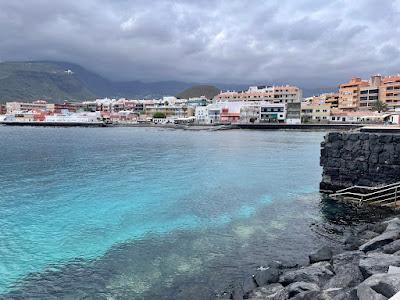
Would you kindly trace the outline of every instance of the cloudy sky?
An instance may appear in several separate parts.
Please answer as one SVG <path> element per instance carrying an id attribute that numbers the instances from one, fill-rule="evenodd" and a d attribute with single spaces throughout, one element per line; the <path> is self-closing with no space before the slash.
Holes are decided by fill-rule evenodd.
<path id="1" fill-rule="evenodd" d="M 354 75 L 366 77 L 373 73 L 400 73 L 400 0 L 258 0 L 223 0 L 169 1 L 145 0 L 83 0 L 79 1 L 63 0 L 0 0 L 0 60 L 59 60 L 77 63 L 110 78 L 128 80 L 139 79 L 148 81 L 165 80 L 179 80 L 197 82 L 256 83 L 275 83 L 286 82 L 298 84 L 304 87 L 315 87 L 332 86 Z"/>

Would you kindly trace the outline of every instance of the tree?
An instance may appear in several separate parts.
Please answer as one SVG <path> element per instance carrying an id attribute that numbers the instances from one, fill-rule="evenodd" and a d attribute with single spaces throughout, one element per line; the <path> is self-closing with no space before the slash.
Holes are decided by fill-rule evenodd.
<path id="1" fill-rule="evenodd" d="M 166 118 L 166 117 L 165 113 L 161 112 L 156 112 L 153 114 L 153 118 Z"/>
<path id="2" fill-rule="evenodd" d="M 372 105 L 373 110 L 380 112 L 382 111 L 386 111 L 387 109 L 387 104 L 382 102 L 383 101 L 377 100 L 378 101 L 374 102 L 373 107 Z"/>

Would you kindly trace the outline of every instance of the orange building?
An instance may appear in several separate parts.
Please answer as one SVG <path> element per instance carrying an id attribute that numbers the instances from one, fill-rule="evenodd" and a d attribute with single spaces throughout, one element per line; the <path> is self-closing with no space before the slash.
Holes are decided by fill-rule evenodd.
<path id="1" fill-rule="evenodd" d="M 248 90 L 244 91 L 234 91 L 222 92 L 214 97 L 214 100 L 218 102 L 235 101 L 267 101 L 273 103 L 297 103 L 301 102 L 302 98 L 302 90 L 295 86 L 285 85 L 283 86 L 251 86 Z"/>
<path id="2" fill-rule="evenodd" d="M 337 93 L 325 93 L 320 95 L 320 99 L 322 97 L 324 99 L 324 103 L 329 104 L 330 104 L 332 108 L 337 108 L 339 103 L 339 94 Z"/>
<path id="3" fill-rule="evenodd" d="M 339 91 L 338 108 L 344 110 L 357 110 L 360 106 L 359 100 L 360 92 L 360 88 L 369 86 L 369 82 L 358 77 L 354 77 L 348 82 L 339 86 Z"/>
<path id="4" fill-rule="evenodd" d="M 308 98 L 305 98 L 305 102 L 315 105 L 322 104 L 328 104 L 333 108 L 337 108 L 338 106 L 339 98 L 339 94 L 337 93 L 324 93 L 317 96 L 313 96 Z"/>
<path id="5" fill-rule="evenodd" d="M 380 101 L 386 103 L 389 109 L 395 109 L 399 107 L 400 107 L 400 75 L 395 75 L 397 76 L 389 76 L 385 77 L 382 79 L 379 93 Z"/>

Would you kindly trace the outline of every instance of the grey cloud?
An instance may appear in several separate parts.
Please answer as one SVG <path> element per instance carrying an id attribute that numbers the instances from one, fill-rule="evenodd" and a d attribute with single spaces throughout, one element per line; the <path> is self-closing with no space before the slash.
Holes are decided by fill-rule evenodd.
<path id="1" fill-rule="evenodd" d="M 357 1 L 335 0 L 289 0 L 251 1 L 227 0 L 216 1 L 162 0 L 158 1 L 96 0 L 77 1 L 59 0 L 14 1 L 0 0 L 0 60 L 63 60 L 78 63 L 89 69 L 116 80 L 179 80 L 205 82 L 259 83 L 290 82 L 306 87 L 334 85 L 354 75 L 366 76 L 376 72 L 399 72 L 399 47 L 396 38 L 400 33 L 400 1 L 381 1 L 363 0 Z"/>

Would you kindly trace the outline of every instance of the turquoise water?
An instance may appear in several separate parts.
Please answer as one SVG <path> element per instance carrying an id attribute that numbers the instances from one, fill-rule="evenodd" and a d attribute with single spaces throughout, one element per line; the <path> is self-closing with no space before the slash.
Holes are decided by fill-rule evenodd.
<path id="1" fill-rule="evenodd" d="M 22 295 L 44 299 L 56 295 L 60 298 L 103 297 L 117 296 L 121 298 L 149 298 L 169 293 L 177 298 L 182 286 L 190 286 L 194 290 L 206 287 L 217 289 L 268 259 L 285 257 L 289 260 L 314 247 L 318 239 L 310 229 L 310 223 L 323 217 L 318 189 L 321 173 L 319 162 L 319 149 L 324 133 L 316 132 L 252 131 L 189 131 L 148 128 L 24 128 L 0 127 L 1 154 L 0 159 L 0 291 L 5 295 Z M 220 285 L 211 283 L 216 267 L 218 271 Z M 287 247 L 288 241 L 295 244 Z"/>

